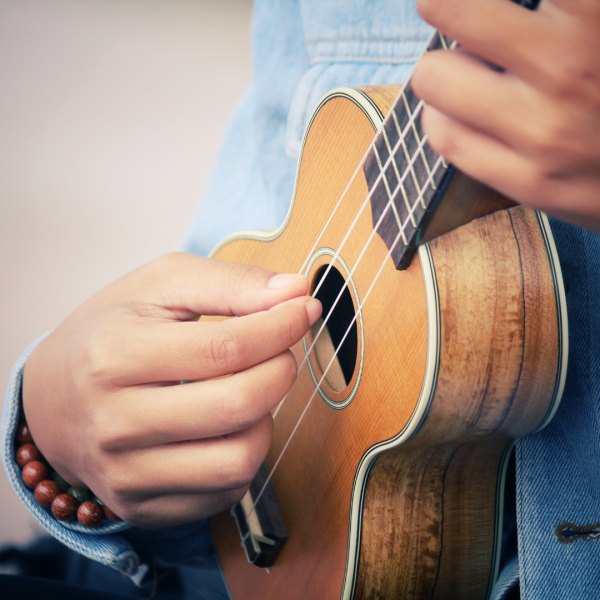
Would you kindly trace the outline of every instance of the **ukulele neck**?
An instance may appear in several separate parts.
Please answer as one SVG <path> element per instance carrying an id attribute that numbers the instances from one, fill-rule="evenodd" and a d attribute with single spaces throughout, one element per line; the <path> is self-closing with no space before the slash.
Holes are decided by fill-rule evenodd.
<path id="1" fill-rule="evenodd" d="M 424 104 L 414 93 L 409 79 L 391 106 L 380 130 L 375 137 L 363 165 L 363 171 L 369 188 L 373 226 L 386 245 L 397 269 L 403 270 L 409 267 L 420 245 L 487 214 L 515 206 L 514 202 L 458 171 L 430 147 L 422 129 L 421 118 Z M 425 52 L 452 49 L 456 43 L 437 31 L 432 37 Z"/>
<path id="2" fill-rule="evenodd" d="M 387 115 L 380 131 L 376 136 L 365 161 L 363 168 L 370 192 L 373 223 L 386 245 L 397 268 L 404 269 L 408 267 L 422 239 L 436 207 L 453 177 L 455 169 L 431 148 L 427 142 L 422 129 L 421 116 L 424 104 L 414 93 L 409 79 L 396 99 Z M 426 52 L 441 49 L 449 49 L 453 43 L 437 31 L 429 42 Z"/>

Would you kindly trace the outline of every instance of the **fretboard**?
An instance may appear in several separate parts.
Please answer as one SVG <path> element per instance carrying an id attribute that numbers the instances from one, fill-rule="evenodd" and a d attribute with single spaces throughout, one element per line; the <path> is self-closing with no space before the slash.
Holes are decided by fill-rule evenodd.
<path id="1" fill-rule="evenodd" d="M 371 195 L 373 225 L 391 252 L 391 256 L 397 268 L 401 270 L 409 266 L 435 209 L 454 173 L 454 169 L 424 141 L 421 120 L 423 104 L 414 93 L 409 79 L 387 115 L 380 132 L 376 136 L 363 168 Z M 440 33 L 435 33 L 425 51 L 449 48 L 452 42 Z"/>

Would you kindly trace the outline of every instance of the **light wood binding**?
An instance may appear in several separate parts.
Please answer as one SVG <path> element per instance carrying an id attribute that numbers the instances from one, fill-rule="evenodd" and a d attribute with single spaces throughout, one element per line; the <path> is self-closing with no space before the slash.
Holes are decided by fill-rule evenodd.
<path id="1" fill-rule="evenodd" d="M 481 215 L 485 200 L 497 208 L 508 205 L 505 199 L 461 176 L 448 191 L 439 214 L 448 215 L 446 225 L 434 220 L 431 231 L 436 236 L 454 229 L 423 248 L 408 270 L 399 272 L 389 260 L 363 310 L 364 325 L 360 341 L 365 360 L 355 371 L 349 390 L 360 379 L 356 396 L 344 410 L 334 410 L 316 396 L 272 479 L 290 538 L 270 572 L 248 564 L 232 517 L 226 512 L 211 518 L 212 531 L 231 597 L 235 600 L 313 599 L 482 599 L 487 597 L 497 564 L 498 506 L 506 448 L 512 441 L 544 424 L 559 400 L 565 364 L 563 353 L 564 316 L 558 303 L 561 281 L 545 240 L 542 220 L 535 212 L 517 206 L 456 227 Z M 241 234 L 216 248 L 215 258 L 255 264 L 282 272 L 298 271 L 370 142 L 377 126 L 376 113 L 384 114 L 399 89 L 394 85 L 333 92 L 316 111 L 304 144 L 292 208 L 282 229 L 274 233 Z M 316 386 L 305 367 L 276 419 L 274 439 L 266 462 L 272 466 Z M 358 176 L 350 188 L 342 206 L 318 246 L 337 249 L 368 192 L 364 177 Z M 352 279 L 362 300 L 388 250 L 376 235 Z M 368 206 L 340 255 L 352 268 L 373 228 Z M 348 392 L 337 392 L 324 383 L 323 390 L 333 401 L 342 402 Z M 293 349 L 299 363 L 304 355 L 300 344 Z M 475 194 L 465 198 L 462 193 L 467 188 Z"/>

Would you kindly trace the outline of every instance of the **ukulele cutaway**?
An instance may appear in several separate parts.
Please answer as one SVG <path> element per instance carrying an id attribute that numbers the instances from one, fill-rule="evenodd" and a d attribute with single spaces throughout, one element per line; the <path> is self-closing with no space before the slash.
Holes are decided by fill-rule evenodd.
<path id="1" fill-rule="evenodd" d="M 340 335 L 333 324 L 329 329 L 331 343 L 315 348 L 276 417 L 273 440 L 266 464 L 272 468 L 310 400 L 299 426 L 271 479 L 289 538 L 269 570 L 248 563 L 233 516 L 227 511 L 210 519 L 219 559 L 233 600 L 486 599 L 498 574 L 504 478 L 509 452 L 515 440 L 546 425 L 557 408 L 564 383 L 567 354 L 567 325 L 563 283 L 547 217 L 513 204 L 458 172 L 451 181 L 412 261 L 406 270 L 398 270 L 384 238 L 373 233 L 376 216 L 369 203 L 350 229 L 371 189 L 363 171 L 352 177 L 400 90 L 399 85 L 332 91 L 315 111 L 305 137 L 292 205 L 285 223 L 275 232 L 244 232 L 226 239 L 213 253 L 215 258 L 259 265 L 279 272 L 296 272 L 306 261 L 306 273 L 313 288 L 342 246 L 329 277 L 325 277 L 321 294 L 337 295 L 340 281 L 348 282 L 344 305 L 332 315 L 346 330 L 355 314 L 353 342 L 346 342 L 335 369 L 324 374 Z M 299 365 L 316 332 L 293 349 Z M 319 238 L 340 197 L 352 179 L 339 207 Z"/>

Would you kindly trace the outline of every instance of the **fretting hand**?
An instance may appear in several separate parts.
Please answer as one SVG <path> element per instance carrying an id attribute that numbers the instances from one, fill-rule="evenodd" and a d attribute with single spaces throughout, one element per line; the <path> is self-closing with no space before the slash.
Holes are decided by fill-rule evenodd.
<path id="1" fill-rule="evenodd" d="M 23 393 L 25 413 L 35 442 L 51 465 L 73 486 L 85 484 L 117 514 L 132 524 L 147 527 L 165 527 L 206 517 L 238 502 L 267 454 L 272 432 L 271 409 L 282 399 L 295 381 L 297 366 L 289 347 L 298 342 L 320 315 L 320 302 L 305 296 L 309 284 L 304 277 L 276 274 L 259 268 L 173 253 L 129 274 L 97 293 L 80 307 L 37 347 L 26 364 Z M 196 322 L 199 314 L 241 317 L 220 322 Z M 184 385 L 176 385 L 183 380 L 195 381 Z"/>
<path id="2" fill-rule="evenodd" d="M 582 226 L 600 231 L 600 3 L 596 0 L 543 0 L 534 13 L 506 0 L 419 0 L 418 7 L 425 20 L 460 44 L 460 50 L 450 52 L 438 51 L 430 53 L 418 65 L 413 80 L 414 90 L 427 104 L 423 117 L 424 129 L 433 148 L 464 172 L 522 203 Z M 503 69 L 493 69 L 490 63 Z"/>

